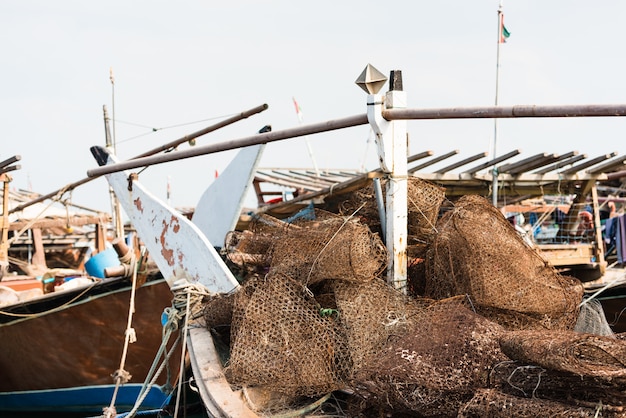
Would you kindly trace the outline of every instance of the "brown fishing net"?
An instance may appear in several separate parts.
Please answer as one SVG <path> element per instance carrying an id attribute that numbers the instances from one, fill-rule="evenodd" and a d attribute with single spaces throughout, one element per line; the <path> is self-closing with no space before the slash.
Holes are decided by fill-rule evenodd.
<path id="1" fill-rule="evenodd" d="M 489 386 L 509 395 L 525 398 L 539 398 L 565 402 L 579 406 L 593 406 L 602 405 L 606 407 L 623 408 L 626 404 L 626 380 L 621 378 L 611 379 L 581 375 L 552 370 L 536 365 L 515 361 L 505 361 L 494 365 L 489 378 L 490 382 Z"/>
<path id="2" fill-rule="evenodd" d="M 503 215 L 483 198 L 469 196 L 456 201 L 442 217 L 438 217 L 445 198 L 442 188 L 418 179 L 409 179 L 408 296 L 390 287 L 383 277 L 388 255 L 382 242 L 377 207 L 372 186 L 353 192 L 345 202 L 333 201 L 338 214 L 310 207 L 283 221 L 267 215 L 257 216 L 247 231 L 231 232 L 224 247 L 227 261 L 241 271 L 243 285 L 233 294 L 206 298 L 205 319 L 208 327 L 230 326 L 230 355 L 225 372 L 231 384 L 245 388 L 248 393 L 276 394 L 285 405 L 302 397 L 320 397 L 337 390 L 350 399 L 349 416 L 535 416 L 594 416 L 597 404 L 603 404 L 598 416 L 617 416 L 626 402 L 624 367 L 626 339 L 570 333 L 577 321 L 583 288 L 577 280 L 559 275 L 522 241 Z"/>
<path id="3" fill-rule="evenodd" d="M 332 391 L 341 387 L 341 370 L 350 368 L 342 364 L 349 361 L 349 352 L 337 329 L 336 316 L 321 314 L 319 305 L 299 282 L 281 274 L 271 274 L 265 277 L 249 280 L 240 288 L 235 297 L 231 336 L 230 360 L 225 372 L 231 384 L 246 386 L 261 385 L 274 391 L 296 397 L 300 395 L 315 395 Z"/>
<path id="4" fill-rule="evenodd" d="M 373 401 L 383 405 L 394 405 L 394 409 L 411 411 L 420 416 L 454 416 L 460 407 L 471 398 L 476 388 L 487 387 L 488 378 L 492 365 L 505 360 L 498 344 L 498 337 L 503 331 L 502 327 L 474 313 L 457 303 L 437 303 L 415 314 L 407 332 L 390 337 L 384 350 L 356 375 L 358 386 L 366 387 Z"/>
<path id="5" fill-rule="evenodd" d="M 453 210 L 446 212 L 437 224 L 437 233 L 429 251 L 426 263 L 425 296 L 437 299 L 465 294 L 469 296 L 479 312 L 495 320 L 509 329 L 517 329 L 520 325 L 525 328 L 572 329 L 575 324 L 583 292 L 582 285 L 574 279 L 561 276 L 532 249 L 526 245 L 513 227 L 496 208 L 481 196 L 464 196 L 457 201 Z"/>
<path id="6" fill-rule="evenodd" d="M 213 328 L 221 326 L 230 326 L 232 322 L 233 306 L 235 295 L 235 293 L 231 293 L 227 294 L 215 294 L 204 298 L 203 303 L 203 315 L 207 328 Z"/>
<path id="7" fill-rule="evenodd" d="M 611 337 L 565 331 L 553 331 L 549 333 L 538 331 L 527 330 L 507 333 L 501 337 L 500 344 L 504 353 L 511 359 L 534 364 L 553 370 L 563 371 L 582 376 L 589 376 L 610 379 L 620 378 L 626 380 L 626 346 L 623 342 Z"/>
<path id="8" fill-rule="evenodd" d="M 430 182 L 414 177 L 409 177 L 407 185 L 407 205 L 408 227 L 407 231 L 409 251 L 419 254 L 423 254 L 435 231 L 435 227 L 441 205 L 445 198 L 445 189 Z M 369 183 L 366 187 L 353 192 L 339 204 L 339 213 L 345 216 L 356 212 L 362 223 L 368 225 L 373 232 L 382 234 L 378 205 L 376 201 L 373 184 Z M 387 183 L 385 179 L 381 179 L 381 186 L 384 190 Z M 383 202 L 387 195 L 383 192 Z"/>
<path id="9" fill-rule="evenodd" d="M 462 407 L 458 414 L 458 418 L 512 418 L 545 417 L 561 418 L 586 417 L 592 418 L 605 417 L 622 417 L 625 415 L 620 411 L 611 411 L 601 405 L 594 407 L 575 406 L 553 401 L 533 398 L 525 399 L 502 393 L 492 389 L 479 389 L 468 403 Z"/>
<path id="10" fill-rule="evenodd" d="M 313 284 L 326 279 L 338 279 L 361 282 L 369 282 L 385 268 L 387 261 L 386 249 L 378 235 L 372 233 L 367 226 L 359 223 L 355 218 L 334 217 L 323 220 L 298 223 L 299 228 L 287 228 L 273 246 L 271 257 L 271 270 L 296 278 L 306 284 Z"/>
<path id="11" fill-rule="evenodd" d="M 341 324 L 345 330 L 352 360 L 352 368 L 346 374 L 350 377 L 364 367 L 381 352 L 391 337 L 406 334 L 414 322 L 419 318 L 415 315 L 434 301 L 410 298 L 389 286 L 380 278 L 367 283 L 354 283 L 342 281 L 333 281 L 331 285 Z"/>

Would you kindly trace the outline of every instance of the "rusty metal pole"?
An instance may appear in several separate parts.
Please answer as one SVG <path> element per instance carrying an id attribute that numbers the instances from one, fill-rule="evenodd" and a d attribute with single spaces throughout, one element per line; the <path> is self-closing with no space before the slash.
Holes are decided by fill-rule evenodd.
<path id="1" fill-rule="evenodd" d="M 263 104 L 243 112 L 200 130 L 143 153 L 133 158 L 134 159 L 144 158 L 147 156 L 156 154 L 162 151 L 170 150 L 185 142 L 189 142 L 194 139 L 236 122 L 263 111 L 268 108 L 268 104 Z M 61 191 L 65 192 L 70 191 L 93 180 L 100 176 L 89 176 L 80 180 L 23 204 L 12 209 L 10 213 L 19 211 L 34 204 L 38 203 L 55 196 Z"/>
<path id="2" fill-rule="evenodd" d="M 253 145 L 266 143 L 318 133 L 325 132 L 367 124 L 368 120 L 366 114 L 361 114 L 348 117 L 324 122 L 305 125 L 300 127 L 287 129 L 278 131 L 267 132 L 214 144 L 209 144 L 162 155 L 157 155 L 129 160 L 114 164 L 99 167 L 88 170 L 87 174 L 90 178 L 108 174 L 124 170 L 147 166 L 185 159 Z"/>

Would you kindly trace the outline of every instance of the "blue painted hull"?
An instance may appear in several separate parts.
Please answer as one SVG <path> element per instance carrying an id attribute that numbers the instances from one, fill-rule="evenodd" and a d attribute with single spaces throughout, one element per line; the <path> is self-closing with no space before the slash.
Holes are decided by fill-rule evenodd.
<path id="1" fill-rule="evenodd" d="M 110 404 L 114 389 L 112 374 L 119 368 L 124 342 L 130 291 L 129 283 L 112 279 L 94 287 L 88 292 L 65 292 L 11 307 L 12 311 L 0 310 L 0 412 L 74 412 L 89 415 L 102 415 L 102 409 Z M 132 376 L 131 380 L 121 387 L 117 395 L 116 410 L 122 412 L 132 409 L 161 344 L 162 336 L 161 316 L 164 308 L 170 306 L 172 293 L 163 279 L 149 282 L 137 290 L 133 326 L 137 331 L 137 342 L 129 346 L 124 367 Z M 159 388 L 175 384 L 180 362 L 180 353 L 177 349 L 169 362 L 169 373 L 162 373 L 143 404 L 142 409 L 162 408 L 168 396 Z"/>
<path id="2" fill-rule="evenodd" d="M 103 408 L 109 405 L 113 395 L 114 385 L 104 385 L 100 386 L 89 386 L 74 388 L 0 393 L 0 412 L 47 412 L 54 411 L 60 413 L 80 413 L 101 415 Z M 132 409 L 139 395 L 142 384 L 126 384 L 118 390 L 115 407 L 118 413 L 127 412 Z M 168 403 L 170 396 L 159 387 L 152 387 L 142 403 L 141 410 L 160 409 Z"/>

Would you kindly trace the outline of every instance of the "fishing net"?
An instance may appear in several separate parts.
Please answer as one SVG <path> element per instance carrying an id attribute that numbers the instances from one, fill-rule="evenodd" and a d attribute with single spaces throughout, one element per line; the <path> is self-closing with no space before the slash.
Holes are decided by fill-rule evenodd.
<path id="1" fill-rule="evenodd" d="M 360 370 L 379 355 L 390 337 L 406 334 L 417 317 L 416 314 L 434 301 L 412 299 L 393 288 L 380 279 L 365 283 L 354 283 L 342 281 L 332 281 L 331 287 L 335 300 L 340 321 L 345 330 L 352 360 L 351 369 L 346 373 L 351 376 Z"/>
<path id="2" fill-rule="evenodd" d="M 437 299 L 453 296 L 467 294 L 475 305 L 478 312 L 498 322 L 509 329 L 527 328 L 572 329 L 578 316 L 578 304 L 582 301 L 583 287 L 577 280 L 560 275 L 541 258 L 534 250 L 527 246 L 503 215 L 485 199 L 479 196 L 464 196 L 457 201 L 454 208 L 443 215 L 437 225 L 437 233 L 428 252 L 424 288 L 425 296 Z"/>
<path id="3" fill-rule="evenodd" d="M 505 361 L 494 366 L 490 376 L 490 387 L 507 394 L 523 398 L 537 398 L 561 401 L 567 400 L 570 404 L 582 406 L 589 406 L 601 404 L 607 408 L 612 407 L 624 407 L 626 403 L 626 381 L 622 379 L 607 379 L 551 370 L 535 365 L 522 363 L 518 361 Z"/>
<path id="4" fill-rule="evenodd" d="M 213 328 L 223 326 L 230 326 L 232 322 L 233 304 L 234 304 L 235 292 L 225 294 L 215 294 L 208 296 L 203 299 L 203 317 L 205 321 L 205 325 L 209 328 Z"/>
<path id="5" fill-rule="evenodd" d="M 615 336 L 607 320 L 601 303 L 596 299 L 591 299 L 589 300 L 585 300 L 581 307 L 574 329 L 577 332 L 584 333 L 607 336 Z"/>
<path id="6" fill-rule="evenodd" d="M 445 189 L 431 182 L 414 177 L 409 177 L 407 184 L 407 241 L 408 251 L 418 254 L 423 254 L 435 231 L 435 227 L 441 205 L 445 198 Z M 382 231 L 376 198 L 373 184 L 368 182 L 368 185 L 352 193 L 339 204 L 339 214 L 348 215 L 355 213 L 360 219 L 362 223 L 368 225 L 372 231 L 382 235 Z M 383 190 L 388 182 L 383 178 L 380 183 Z M 386 194 L 383 192 L 383 203 L 386 199 Z"/>
<path id="7" fill-rule="evenodd" d="M 546 332 L 534 330 L 508 332 L 499 339 L 502 350 L 511 359 L 538 365 L 548 369 L 567 372 L 582 376 L 589 376 L 610 379 L 620 378 L 626 380 L 626 343 L 611 337 L 577 333 L 572 331 L 556 331 Z"/>
<path id="8" fill-rule="evenodd" d="M 266 271 L 270 263 L 269 251 L 273 241 L 273 236 L 268 234 L 258 233 L 254 233 L 251 231 L 232 231 L 226 235 L 224 250 L 228 261 L 245 273 L 261 272 Z"/>
<path id="9" fill-rule="evenodd" d="M 230 361 L 224 372 L 231 384 L 246 386 L 263 386 L 273 391 L 295 397 L 303 395 L 316 395 L 326 393 L 340 388 L 342 377 L 338 365 L 349 362 L 348 351 L 337 327 L 336 317 L 332 315 L 323 315 L 318 304 L 298 281 L 282 274 L 270 274 L 246 282 L 235 295 L 231 337 Z"/>
<path id="10" fill-rule="evenodd" d="M 408 331 L 390 338 L 384 350 L 366 367 L 357 374 L 356 378 L 376 403 L 394 405 L 394 409 L 410 411 L 421 416 L 454 416 L 460 407 L 471 398 L 477 388 L 486 387 L 490 370 L 493 365 L 506 359 L 498 344 L 498 337 L 504 331 L 501 326 L 470 311 L 457 303 L 438 303 L 420 311 L 415 315 Z"/>
<path id="11" fill-rule="evenodd" d="M 278 272 L 296 278 L 306 284 L 313 284 L 326 279 L 337 279 L 361 282 L 369 282 L 385 269 L 387 261 L 387 254 L 386 249 L 379 236 L 371 232 L 367 226 L 360 223 L 354 218 L 347 218 L 336 216 L 297 223 L 298 228 L 285 228 L 278 240 L 274 242 L 271 254 L 271 271 Z"/>
<path id="12" fill-rule="evenodd" d="M 619 417 L 624 416 L 621 412 L 607 410 L 601 405 L 594 407 L 574 406 L 558 402 L 540 399 L 525 399 L 502 393 L 492 389 L 482 389 L 477 391 L 469 402 L 461 408 L 458 414 L 458 418 L 512 418 L 545 417 L 559 418 L 584 417 L 594 418 L 603 417 Z"/>
<path id="13" fill-rule="evenodd" d="M 208 327 L 230 326 L 230 355 L 224 372 L 230 383 L 243 388 L 256 406 L 269 404 L 260 398 L 275 399 L 285 406 L 303 397 L 320 397 L 338 389 L 352 400 L 350 416 L 394 415 L 428 416 L 594 416 L 596 404 L 602 403 L 601 416 L 616 416 L 626 404 L 626 337 L 591 335 L 608 333 L 600 304 L 588 302 L 579 309 L 583 291 L 579 280 L 557 274 L 533 249 L 529 248 L 499 211 L 483 198 L 472 196 L 461 198 L 440 217 L 442 205 L 450 205 L 441 187 L 413 178 L 409 179 L 407 268 L 408 296 L 390 287 L 382 277 L 389 257 L 380 237 L 380 221 L 372 185 L 353 192 L 348 200 L 331 202 L 339 214 L 311 207 L 281 221 L 268 215 L 256 216 L 247 230 L 229 233 L 223 251 L 228 264 L 242 273 L 242 284 L 234 294 L 207 296 L 204 317 Z"/>

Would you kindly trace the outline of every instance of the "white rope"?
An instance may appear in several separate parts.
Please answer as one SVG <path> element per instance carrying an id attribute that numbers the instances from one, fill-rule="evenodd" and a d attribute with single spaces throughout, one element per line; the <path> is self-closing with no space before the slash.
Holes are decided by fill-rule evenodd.
<path id="1" fill-rule="evenodd" d="M 168 319 L 163 326 L 162 342 L 152 366 L 147 375 L 138 397 L 132 409 L 125 417 L 132 418 L 136 413 L 148 394 L 150 388 L 156 384 L 156 381 L 169 361 L 177 345 L 181 338 L 180 333 L 173 345 L 165 356 L 158 369 L 155 374 L 155 368 L 159 358 L 163 355 L 164 351 L 172 333 L 179 328 L 179 323 L 184 320 L 184 324 L 182 329 L 183 335 L 183 339 L 177 391 L 175 415 L 177 414 L 182 386 L 182 376 L 183 376 L 186 347 L 187 330 L 190 316 L 193 320 L 200 310 L 203 297 L 211 294 L 202 286 L 192 284 L 183 279 L 175 283 L 171 290 L 174 294 L 172 306 L 163 310 Z"/>
<path id="2" fill-rule="evenodd" d="M 125 338 L 124 345 L 119 367 L 112 376 L 115 381 L 115 387 L 109 407 L 103 409 L 103 414 L 104 418 L 111 418 L 116 415 L 115 404 L 116 399 L 120 386 L 128 382 L 132 376 L 124 369 L 126 359 L 128 350 L 129 344 L 136 342 L 136 335 L 135 331 L 132 327 L 132 321 L 135 310 L 135 297 L 137 281 L 137 272 L 135 268 L 133 272 L 131 292 L 128 317 L 127 326 L 125 333 Z"/>
<path id="3" fill-rule="evenodd" d="M 180 339 L 178 336 L 173 345 L 168 352 L 154 375 L 150 378 L 154 370 L 154 367 L 159 357 L 163 354 L 160 347 L 159 353 L 155 358 L 151 371 L 147 376 L 144 384 L 141 389 L 138 397 L 131 411 L 125 416 L 128 418 L 132 418 L 137 412 L 139 408 L 149 393 L 149 389 L 155 385 L 157 380 L 171 357 Z M 164 339 L 161 346 L 162 348 L 167 344 L 167 340 Z"/>
<path id="4" fill-rule="evenodd" d="M 187 292 L 186 312 L 184 325 L 182 330 L 183 336 L 182 350 L 181 354 L 178 385 L 176 399 L 174 414 L 174 418 L 177 418 L 179 409 L 181 394 L 182 384 L 182 380 L 184 372 L 184 366 L 187 343 L 187 332 L 189 321 L 190 306 L 191 296 L 191 292 Z"/>

